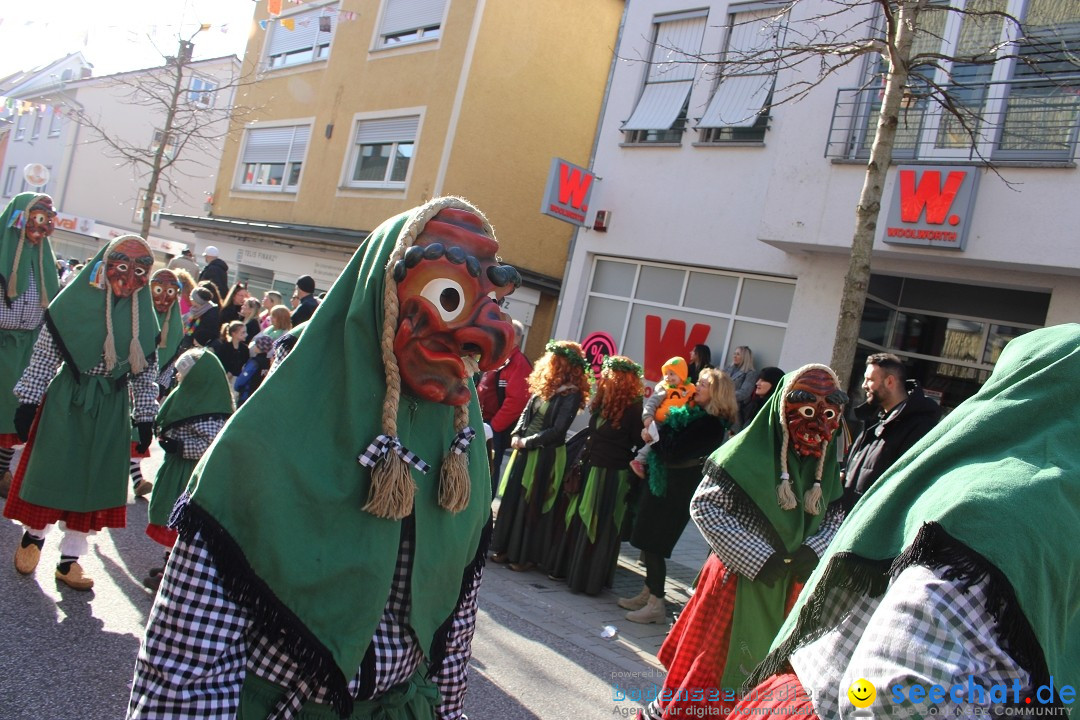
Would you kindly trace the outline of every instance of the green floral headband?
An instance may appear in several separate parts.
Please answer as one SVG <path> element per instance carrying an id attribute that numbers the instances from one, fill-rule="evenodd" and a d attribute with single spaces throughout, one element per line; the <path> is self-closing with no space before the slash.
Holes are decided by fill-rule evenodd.
<path id="1" fill-rule="evenodd" d="M 643 370 L 640 365 L 623 357 L 617 356 L 607 356 L 603 362 L 602 367 L 603 370 L 632 373 L 640 377 L 643 375 Z"/>
<path id="2" fill-rule="evenodd" d="M 564 357 L 572 365 L 578 367 L 584 370 L 588 368 L 588 363 L 582 355 L 571 346 L 558 344 L 554 339 L 550 339 L 545 347 L 545 351 L 557 355 Z"/>

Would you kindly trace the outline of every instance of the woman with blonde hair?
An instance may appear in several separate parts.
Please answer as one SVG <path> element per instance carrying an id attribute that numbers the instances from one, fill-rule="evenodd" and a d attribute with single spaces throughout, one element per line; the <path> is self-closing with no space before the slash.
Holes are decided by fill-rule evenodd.
<path id="1" fill-rule="evenodd" d="M 578 343 L 570 341 L 548 341 L 545 354 L 537 362 L 528 378 L 531 396 L 511 436 L 510 446 L 513 452 L 501 484 L 502 499 L 491 542 L 493 562 L 509 562 L 511 569 L 522 571 L 539 564 L 543 567 L 553 566 L 559 541 L 565 526 L 565 505 L 561 517 L 557 507 L 566 461 L 566 434 L 575 416 L 585 405 L 589 397 L 588 364 Z"/>
<path id="2" fill-rule="evenodd" d="M 639 550 L 646 569 L 645 586 L 637 596 L 620 599 L 617 603 L 628 611 L 626 619 L 639 623 L 656 623 L 666 621 L 665 599 L 666 563 L 690 519 L 690 501 L 701 479 L 704 460 L 723 443 L 729 429 L 739 415 L 731 378 L 724 372 L 711 368 L 701 370 L 692 402 L 672 409 L 663 425 L 655 425 L 658 437 L 649 456 L 646 484 L 641 495 L 630 543 Z"/>
<path id="3" fill-rule="evenodd" d="M 632 484 L 639 482 L 627 469 L 636 445 L 641 444 L 643 386 L 641 380 L 642 368 L 627 356 L 609 356 L 604 361 L 590 406 L 591 414 L 587 438 L 577 463 L 580 470 L 568 473 L 568 484 L 576 477 L 581 487 L 566 487 L 571 496 L 568 512 L 568 529 L 554 574 L 566 577 L 567 584 L 574 591 L 595 595 L 612 582 L 623 534 L 630 524 L 629 499 Z"/>

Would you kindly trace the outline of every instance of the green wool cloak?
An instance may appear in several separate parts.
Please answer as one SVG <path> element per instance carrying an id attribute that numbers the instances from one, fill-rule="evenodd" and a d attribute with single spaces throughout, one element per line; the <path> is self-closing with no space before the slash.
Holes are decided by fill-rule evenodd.
<path id="1" fill-rule="evenodd" d="M 381 418 L 386 390 L 385 371 L 379 350 L 384 314 L 385 270 L 395 243 L 419 208 L 384 222 L 362 244 L 309 321 L 291 353 L 268 376 L 258 391 L 233 415 L 192 474 L 190 500 L 177 516 L 177 529 L 184 538 L 201 531 L 229 592 L 251 610 L 255 622 L 266 632 L 282 637 L 293 658 L 327 689 L 330 702 L 343 714 L 353 706 L 346 686 L 359 667 L 383 613 L 398 557 L 403 522 L 373 516 L 364 510 L 372 473 L 356 459 L 382 431 Z M 481 416 L 474 390 L 469 408 L 469 423 L 481 440 L 472 442 L 467 453 L 472 495 L 467 508 L 456 514 L 441 509 L 438 503 L 440 469 L 455 435 L 453 407 L 411 397 L 403 387 L 397 419 L 400 442 L 432 467 L 425 475 L 412 467 L 411 474 L 417 485 L 409 624 L 430 662 L 435 664 L 445 637 L 443 625 L 457 605 L 463 582 L 480 562 L 481 537 L 490 521 L 490 483 Z M 268 432 L 266 417 L 288 419 Z"/>
<path id="2" fill-rule="evenodd" d="M 43 284 L 48 300 L 55 298 L 60 289 L 55 257 L 49 237 L 44 237 L 38 248 L 25 241 L 19 256 L 16 281 L 16 297 L 26 291 L 31 269 L 40 288 Z M 43 194 L 31 192 L 17 194 L 10 202 L 0 216 L 0 276 L 5 290 L 11 277 L 17 250 L 23 229 L 11 226 L 16 212 L 24 212 Z"/>
<path id="3" fill-rule="evenodd" d="M 1080 373 L 1080 325 L 1068 324 L 1033 331 L 1011 341 L 1002 352 L 991 377 L 976 394 L 954 410 L 885 472 L 847 517 L 774 642 L 772 652 L 750 679 L 754 683 L 777 672 L 798 647 L 823 631 L 819 618 L 832 616 L 830 605 L 847 588 L 876 597 L 885 591 L 890 578 L 909 566 L 949 567 L 954 576 L 973 583 L 989 576 L 988 607 L 1000 621 L 1003 646 L 1030 673 L 1033 686 L 1048 684 L 1052 674 L 1056 687 L 1080 685 L 1080 570 L 1076 548 L 1080 546 L 1080 455 L 1076 450 L 1080 411 L 1075 392 Z"/>
<path id="4" fill-rule="evenodd" d="M 799 506 L 791 510 L 783 510 L 778 504 L 777 489 L 781 473 L 781 450 L 783 446 L 784 400 L 790 385 L 804 372 L 804 368 L 785 376 L 766 404 L 746 427 L 714 452 L 705 463 L 704 473 L 717 481 L 731 480 L 744 495 L 735 502 L 750 502 L 775 531 L 786 552 L 791 553 L 818 531 L 828 505 L 842 497 L 842 487 L 836 455 L 835 437 L 830 440 L 823 459 L 798 456 L 789 442 L 787 450 L 787 471 Z M 794 575 L 790 573 L 771 587 L 743 576 L 738 579 L 730 642 L 721 687 L 737 689 L 745 682 L 748 673 L 767 653 L 772 639 L 785 615 L 784 610 L 795 580 Z M 806 493 L 813 485 L 819 462 L 822 466 L 821 482 L 822 494 L 821 510 L 817 515 L 805 512 L 802 503 Z"/>

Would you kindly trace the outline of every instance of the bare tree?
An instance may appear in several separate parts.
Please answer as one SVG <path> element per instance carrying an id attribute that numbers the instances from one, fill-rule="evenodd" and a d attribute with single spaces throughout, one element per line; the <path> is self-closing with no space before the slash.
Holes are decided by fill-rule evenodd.
<path id="1" fill-rule="evenodd" d="M 77 103 L 72 104 L 71 116 L 81 125 L 89 129 L 98 141 L 104 144 L 106 154 L 130 166 L 143 192 L 140 235 L 149 237 L 155 198 L 162 187 L 174 196 L 183 193 L 180 177 L 192 175 L 184 167 L 183 159 L 191 167 L 205 167 L 211 172 L 216 170 L 217 153 L 211 152 L 229 132 L 232 121 L 238 121 L 237 128 L 254 112 L 254 108 L 233 104 L 236 90 L 252 83 L 253 79 L 232 73 L 227 77 L 215 76 L 209 84 L 202 85 L 202 77 L 196 70 L 201 61 L 193 60 L 193 37 L 179 39 L 176 56 L 166 56 L 162 66 L 143 71 L 123 73 L 107 78 L 110 85 L 122 94 L 127 105 L 146 109 L 151 117 L 160 118 L 161 125 L 151 145 L 136 141 L 112 128 L 91 110 Z M 209 153 L 214 161 L 213 166 L 199 161 Z"/>
<path id="2" fill-rule="evenodd" d="M 873 105 L 877 116 L 868 153 L 864 182 L 856 208 L 850 258 L 839 311 L 831 364 L 846 385 L 851 373 L 871 271 L 871 259 L 886 174 L 893 157 L 899 129 L 910 135 L 908 123 L 933 112 L 940 120 L 941 131 L 955 142 L 967 142 L 972 159 L 998 172 L 984 151 L 986 137 L 1002 127 L 984 112 L 993 67 L 1011 60 L 1026 76 L 1042 78 L 1036 90 L 1061 95 L 1061 101 L 1033 112 L 1031 126 L 1056 115 L 1066 147 L 1074 148 L 1080 74 L 1080 4 L 1073 0 L 1028 0 L 1025 21 L 1007 10 L 1020 3 L 1004 0 L 777 0 L 763 25 L 759 16 L 753 20 L 769 41 L 757 40 L 710 55 L 668 46 L 673 62 L 705 63 L 722 77 L 758 77 L 772 85 L 763 114 L 775 106 L 796 102 L 843 69 L 862 62 L 868 81 L 856 91 L 864 108 Z M 877 94 L 874 104 L 864 101 Z"/>

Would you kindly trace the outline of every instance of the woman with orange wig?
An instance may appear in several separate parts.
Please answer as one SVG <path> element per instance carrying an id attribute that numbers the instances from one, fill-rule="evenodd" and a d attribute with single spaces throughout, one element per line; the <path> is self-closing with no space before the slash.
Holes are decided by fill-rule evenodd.
<path id="1" fill-rule="evenodd" d="M 625 356 L 610 356 L 605 359 L 590 407 L 591 415 L 588 438 L 579 459 L 581 488 L 566 488 L 572 494 L 567 513 L 568 530 L 561 549 L 557 575 L 565 575 L 569 588 L 594 596 L 612 583 L 624 530 L 629 528 L 628 497 L 633 483 L 639 479 L 630 475 L 628 464 L 636 445 L 641 445 L 642 417 L 642 368 Z"/>
<path id="2" fill-rule="evenodd" d="M 538 565 L 553 570 L 554 556 L 565 529 L 565 505 L 556 509 L 566 465 L 566 435 L 575 416 L 585 405 L 589 395 L 588 364 L 578 343 L 570 341 L 549 341 L 528 379 L 531 396 L 511 436 L 510 446 L 513 452 L 501 483 L 501 502 L 491 541 L 493 563 L 509 562 L 512 570 L 524 571 Z"/>

